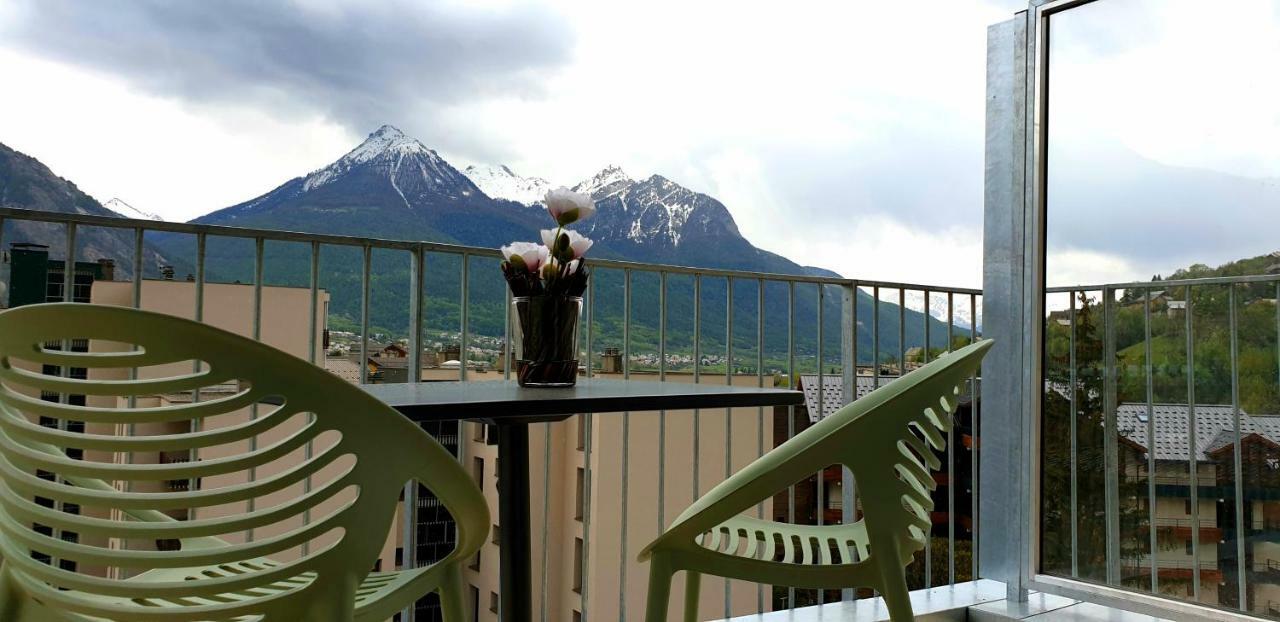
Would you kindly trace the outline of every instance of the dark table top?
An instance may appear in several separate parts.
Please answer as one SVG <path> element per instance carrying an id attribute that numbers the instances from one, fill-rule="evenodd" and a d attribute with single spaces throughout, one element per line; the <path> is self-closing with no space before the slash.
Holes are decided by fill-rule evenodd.
<path id="1" fill-rule="evenodd" d="M 715 408 L 800 405 L 803 401 L 802 393 L 789 389 L 595 378 L 579 380 L 575 387 L 559 388 L 522 388 L 515 381 L 435 382 L 361 385 L 364 390 L 416 422 L 468 419 L 480 420 L 492 423 L 510 423 L 560 420 L 579 413 L 595 413 Z"/>

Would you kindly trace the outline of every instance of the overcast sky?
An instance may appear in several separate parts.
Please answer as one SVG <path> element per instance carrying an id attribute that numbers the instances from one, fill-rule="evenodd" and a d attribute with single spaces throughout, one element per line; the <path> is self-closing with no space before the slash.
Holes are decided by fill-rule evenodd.
<path id="1" fill-rule="evenodd" d="M 35 156 L 103 202 L 114 196 L 171 220 L 186 220 L 247 199 L 333 161 L 383 123 L 391 123 L 435 148 L 454 164 L 498 163 L 569 186 L 608 164 L 619 164 L 635 178 L 659 174 L 724 201 L 751 242 L 805 264 L 824 266 L 854 277 L 972 286 L 980 285 L 986 28 L 1025 7 L 1025 0 L 941 0 L 934 2 L 648 2 L 386 1 L 377 3 L 331 0 L 193 2 L 10 0 L 0 3 L 0 142 Z M 1168 165 L 1206 167 L 1242 175 L 1280 178 L 1280 122 L 1273 90 L 1270 99 L 1250 107 L 1218 133 L 1207 123 L 1192 141 L 1161 138 L 1188 108 L 1167 107 L 1133 132 L 1114 122 L 1091 128 L 1100 108 L 1082 105 L 1071 136 L 1107 135 L 1120 151 Z M 1117 54 L 1135 55 L 1122 68 L 1141 68 L 1142 52 L 1185 36 L 1195 20 L 1157 22 L 1138 39 L 1106 18 L 1078 31 L 1081 65 L 1109 66 Z M 1084 258 L 1072 263 L 1071 281 L 1139 273 L 1183 258 L 1149 253 L 1140 257 L 1064 226 L 1057 251 Z M 1275 0 L 1241 1 L 1252 34 L 1276 33 Z M 1087 70 L 1068 100 L 1097 103 L 1095 88 L 1126 84 L 1119 69 L 1102 77 Z M 1110 101 L 1139 115 L 1150 103 Z M 1089 176 L 1082 166 L 1062 183 Z"/>

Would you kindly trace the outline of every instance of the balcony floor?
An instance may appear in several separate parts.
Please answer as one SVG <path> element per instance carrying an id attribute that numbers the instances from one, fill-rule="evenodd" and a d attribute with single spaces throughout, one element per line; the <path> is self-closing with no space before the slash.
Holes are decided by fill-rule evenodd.
<path id="1" fill-rule="evenodd" d="M 1007 601 L 1004 583 L 982 580 L 911 592 L 912 604 L 918 622 L 952 621 L 999 622 L 1014 620 L 1033 622 L 1163 622 L 1164 618 L 1157 618 L 1047 594 L 1033 593 L 1025 604 Z M 886 622 L 890 619 L 882 599 L 875 598 L 731 618 L 730 622 Z"/>

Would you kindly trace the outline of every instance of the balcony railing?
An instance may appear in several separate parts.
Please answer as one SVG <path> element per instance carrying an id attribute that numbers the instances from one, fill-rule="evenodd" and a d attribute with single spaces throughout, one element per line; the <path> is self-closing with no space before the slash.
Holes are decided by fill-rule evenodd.
<path id="1" fill-rule="evenodd" d="M 830 411 L 832 399 L 852 400 L 861 376 L 872 388 L 978 335 L 980 290 L 819 276 L 786 275 L 595 260 L 584 309 L 585 374 L 647 375 L 656 379 L 760 385 L 791 384 L 812 373 L 816 390 L 808 406 L 819 417 Z M 286 245 L 303 255 L 309 296 L 307 354 L 316 365 L 324 362 L 322 292 L 337 296 L 322 256 L 332 248 L 345 249 L 358 258 L 358 301 L 359 317 L 349 326 L 360 361 L 368 361 L 375 316 L 370 302 L 388 292 L 374 288 L 376 263 L 390 253 L 408 264 L 405 345 L 408 370 L 423 370 L 428 339 L 456 339 L 459 365 L 451 371 L 461 380 L 475 379 L 472 356 L 490 356 L 484 346 L 497 342 L 502 355 L 491 360 L 495 374 L 510 377 L 510 310 L 494 250 L 451 245 L 0 209 L 0 224 L 31 220 L 59 230 L 65 272 L 85 251 L 77 242 L 88 231 L 110 230 L 132 239 L 132 254 L 111 259 L 127 269 L 132 305 L 144 308 L 143 283 L 155 269 L 143 262 L 156 236 L 182 236 L 191 246 L 192 317 L 202 322 L 210 303 L 207 285 L 236 271 L 210 262 L 210 249 L 236 240 L 251 249 L 249 265 L 234 267 L 249 276 L 234 281 L 253 288 L 248 332 L 262 339 L 265 275 L 272 274 L 268 249 Z M 980 387 L 974 378 L 968 391 L 966 422 L 949 439 L 935 508 L 932 541 L 910 570 L 912 587 L 927 587 L 976 578 L 978 428 L 980 421 Z M 754 413 L 726 412 L 722 434 L 697 423 L 713 415 L 693 412 L 693 447 L 719 445 L 760 455 L 808 425 L 808 418 L 756 409 Z M 651 499 L 629 498 L 632 452 L 642 449 L 627 438 L 630 415 L 622 415 L 622 443 L 607 450 L 621 452 L 621 489 L 611 492 L 610 503 L 652 504 L 654 520 L 639 521 L 624 509 L 620 524 L 601 528 L 655 536 L 665 518 L 679 510 L 673 491 L 664 490 L 668 416 L 656 414 L 659 494 Z M 817 523 L 854 520 L 839 508 L 857 508 L 855 484 L 837 469 L 830 477 L 800 482 L 773 501 L 775 517 Z M 612 559 L 619 586 L 643 570 L 633 561 L 638 547 L 626 537 L 609 545 L 619 550 L 600 551 L 591 540 L 593 518 L 592 480 L 599 465 L 595 416 L 585 415 L 581 423 L 583 478 L 581 567 L 591 559 Z M 405 566 L 431 562 L 417 557 L 418 512 L 439 512 L 433 500 L 408 486 L 403 546 Z M 760 587 L 753 611 L 840 599 L 840 594 L 788 590 L 774 594 Z M 427 264 L 456 266 L 454 297 L 429 290 Z M 696 448 L 692 465 L 695 494 L 711 472 L 726 477 L 735 466 L 730 459 L 707 465 Z M 614 601 L 615 595 L 592 594 L 590 579 L 572 597 L 580 601 L 572 608 L 588 620 L 593 600 Z M 734 435 L 733 425 L 754 426 L 759 436 L 748 451 Z M 441 304 L 457 310 L 453 329 L 425 313 Z M 496 312 L 506 316 L 498 330 L 478 330 L 477 316 Z M 451 429 L 434 430 L 447 446 L 473 435 Z M 621 591 L 620 611 L 639 607 L 642 596 Z M 827 503 L 828 484 L 844 484 L 840 503 Z M 541 535 L 546 542 L 551 508 L 544 504 Z M 357 381 L 372 381 L 370 365 L 360 364 Z M 724 615 L 749 613 L 731 606 L 726 585 Z M 166 482 L 170 490 L 185 489 L 190 481 Z M 546 550 L 534 566 L 547 570 Z M 190 459 L 185 456 L 161 456 L 163 462 Z M 555 619 L 544 602 L 540 617 Z M 826 389 L 844 387 L 840 397 Z"/>

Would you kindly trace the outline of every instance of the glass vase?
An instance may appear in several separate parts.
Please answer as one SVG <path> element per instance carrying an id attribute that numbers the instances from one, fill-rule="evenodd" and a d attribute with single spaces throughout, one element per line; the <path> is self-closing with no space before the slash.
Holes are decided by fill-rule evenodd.
<path id="1" fill-rule="evenodd" d="M 550 296 L 541 295 L 513 298 L 516 323 L 516 372 L 519 385 L 527 387 L 565 387 L 575 385 L 578 373 L 578 328 L 582 305 L 582 297 Z"/>

